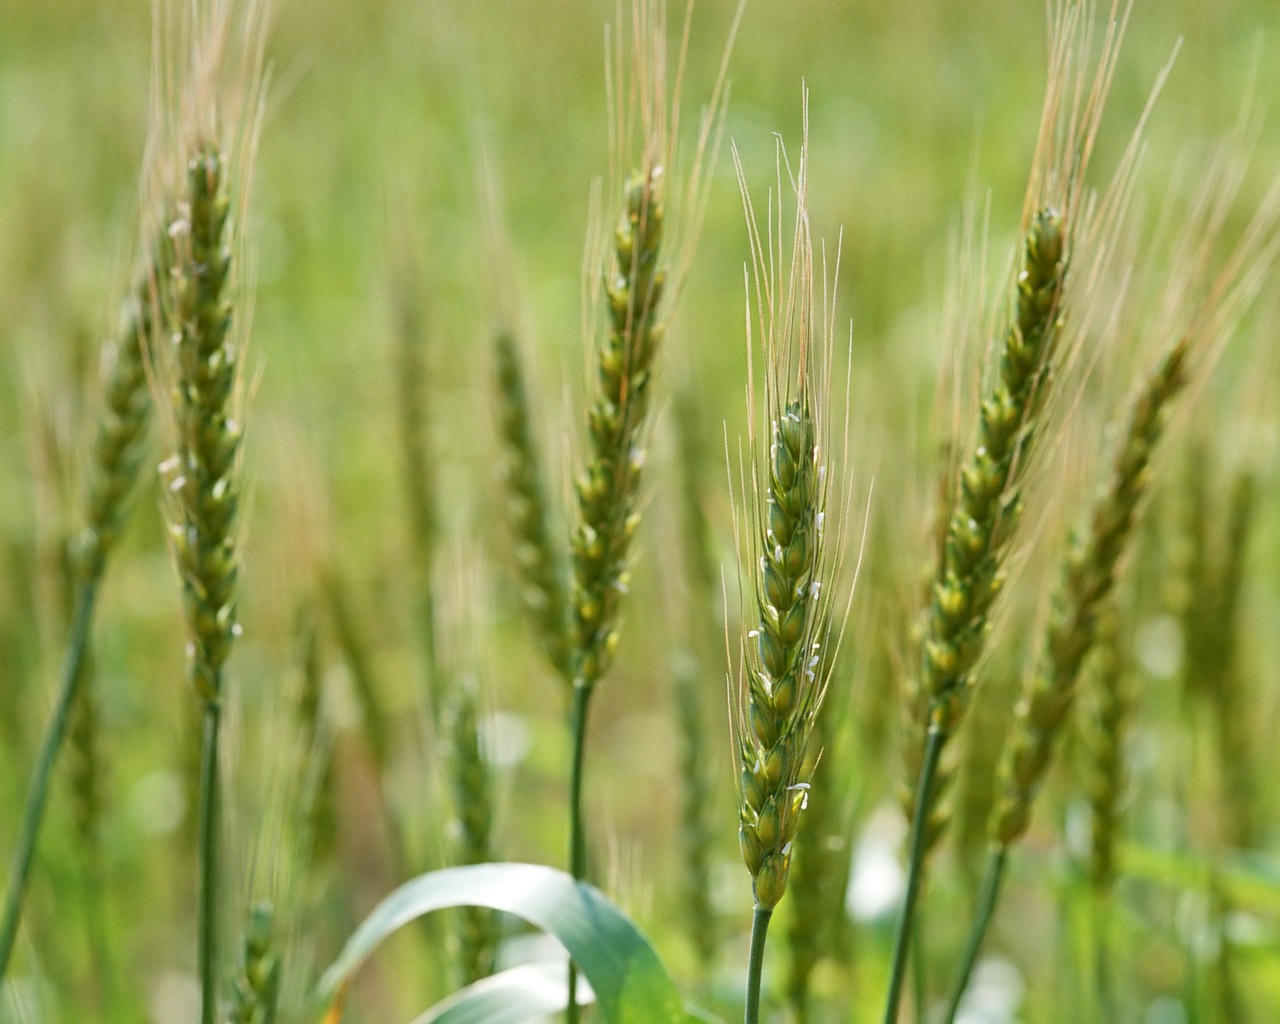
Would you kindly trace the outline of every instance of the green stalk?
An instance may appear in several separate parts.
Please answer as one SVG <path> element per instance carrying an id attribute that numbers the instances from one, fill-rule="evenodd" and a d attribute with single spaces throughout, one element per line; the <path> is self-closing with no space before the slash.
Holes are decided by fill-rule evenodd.
<path id="1" fill-rule="evenodd" d="M 579 682 L 574 685 L 571 710 L 572 754 L 570 785 L 570 827 L 569 841 L 571 874 L 577 880 L 585 880 L 587 869 L 587 852 L 584 821 L 582 810 L 582 797 L 584 773 L 585 740 L 591 687 Z M 569 1000 L 566 1013 L 567 1024 L 577 1024 L 579 1013 L 577 1001 L 577 967 L 571 962 L 569 966 Z"/>
<path id="2" fill-rule="evenodd" d="M 1091 921 L 1093 956 L 1093 969 L 1097 1020 L 1114 1020 L 1116 1001 L 1111 979 L 1110 906 L 1110 892 L 1100 892 L 1095 888 L 1091 893 Z"/>
<path id="3" fill-rule="evenodd" d="M 944 1024 L 952 1024 L 968 986 L 997 902 L 1007 859 L 1008 847 L 996 844 L 990 847 L 976 914 L 969 933 L 944 1018 Z"/>
<path id="4" fill-rule="evenodd" d="M 924 874 L 924 864 L 928 850 L 929 817 L 928 813 L 932 800 L 932 792 L 941 752 L 947 737 L 936 720 L 929 728 L 924 758 L 917 785 L 910 834 L 910 854 L 904 903 L 896 934 L 890 978 L 883 1020 L 885 1024 L 896 1024 L 906 972 L 909 951 L 912 945 L 912 930 Z"/>
<path id="5" fill-rule="evenodd" d="M 49 788 L 53 767 L 66 732 L 69 715 L 81 676 L 81 667 L 87 649 L 98 580 L 96 575 L 78 586 L 61 676 L 58 695 L 51 718 L 46 728 L 23 813 L 18 842 L 13 858 L 0 929 L 0 981 L 5 977 L 15 941 L 27 882 Z"/>
<path id="6" fill-rule="evenodd" d="M 581 880 L 586 878 L 586 843 L 582 804 L 586 728 L 591 688 L 577 683 L 574 687 L 571 714 L 571 725 L 573 746 L 570 785 L 570 870 L 575 879 Z"/>
<path id="7" fill-rule="evenodd" d="M 753 916 L 749 957 L 748 974 L 744 1024 L 759 1024 L 760 1016 L 760 996 L 765 945 L 767 929 L 772 915 L 772 909 L 756 905 Z"/>
<path id="8" fill-rule="evenodd" d="M 201 1024 L 217 1024 L 217 903 L 219 872 L 218 865 L 218 743 L 220 728 L 220 703 L 215 699 L 205 701 L 203 717 L 202 755 L 200 777 L 198 838 L 199 860 L 198 970 L 201 988 Z M 215 682 L 216 692 L 221 692 L 220 679 Z"/>

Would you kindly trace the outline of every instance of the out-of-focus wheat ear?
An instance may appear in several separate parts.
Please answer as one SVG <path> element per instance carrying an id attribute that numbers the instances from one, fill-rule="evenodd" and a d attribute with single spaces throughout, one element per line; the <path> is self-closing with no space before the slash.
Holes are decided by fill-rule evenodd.
<path id="1" fill-rule="evenodd" d="M 494 779 L 483 748 L 477 711 L 478 697 L 471 686 L 462 685 L 451 688 L 449 707 L 450 760 L 449 771 L 458 841 L 455 862 L 462 864 L 482 864 L 495 860 L 493 845 Z M 468 906 L 459 912 L 459 965 L 463 984 L 469 984 L 493 973 L 499 935 L 497 919 L 493 911 Z"/>
<path id="2" fill-rule="evenodd" d="M 1121 804 L 1125 783 L 1124 753 L 1133 702 L 1129 670 L 1121 651 L 1119 632 L 1119 611 L 1113 598 L 1102 605 L 1097 615 L 1093 648 L 1085 667 L 1083 694 L 1086 714 L 1083 731 L 1086 766 L 1084 774 L 1086 794 L 1090 808 L 1089 879 L 1095 891 L 1104 898 L 1114 886 L 1116 875 L 1116 850 L 1121 824 Z"/>
<path id="3" fill-rule="evenodd" d="M 86 892 L 85 911 L 86 930 L 102 1012 L 108 1016 L 115 1011 L 116 986 L 111 937 L 106 915 L 106 868 L 103 861 L 102 828 L 109 766 L 102 750 L 100 697 L 93 687 L 94 667 L 93 645 L 89 643 L 85 650 L 68 728 L 68 764 L 74 823 L 84 867 Z"/>
<path id="4" fill-rule="evenodd" d="M 1208 578 L 1208 527 L 1210 475 L 1204 469 L 1212 464 L 1208 446 L 1195 428 L 1189 430 L 1170 485 L 1164 489 L 1163 500 L 1168 512 L 1161 521 L 1163 528 L 1161 539 L 1162 582 L 1160 597 L 1162 608 L 1178 622 L 1183 646 L 1181 681 L 1185 700 L 1191 701 L 1203 696 L 1204 675 L 1198 668 L 1209 663 L 1203 651 L 1206 632 L 1213 624 L 1200 622 L 1201 610 L 1197 605 L 1197 597 Z"/>
<path id="5" fill-rule="evenodd" d="M 989 824 L 990 845 L 978 906 L 956 974 L 945 1021 L 954 1021 L 999 897 L 1010 846 L 1028 830 L 1033 804 L 1075 697 L 1082 665 L 1093 644 L 1097 615 L 1111 594 L 1151 477 L 1150 463 L 1169 417 L 1173 398 L 1185 387 L 1191 338 L 1185 335 L 1167 351 L 1141 386 L 1112 464 L 1108 483 L 1093 505 L 1087 526 L 1069 545 L 1063 581 L 1052 602 L 1043 648 L 1025 682 L 998 768 L 997 795 Z"/>
<path id="6" fill-rule="evenodd" d="M 391 757 L 391 744 L 387 714 L 381 695 L 381 686 L 375 675 L 368 643 L 355 619 L 349 596 L 350 585 L 333 570 L 326 574 L 322 587 L 334 638 L 348 670 L 353 694 L 360 709 L 364 736 L 373 762 L 380 774 L 387 771 Z"/>
<path id="7" fill-rule="evenodd" d="M 240 958 L 229 989 L 228 1020 L 231 1024 L 276 1024 L 281 988 L 281 961 L 273 934 L 274 909 L 270 903 L 260 902 L 251 908 L 243 937 Z"/>
<path id="8" fill-rule="evenodd" d="M 689 601 L 682 607 L 684 648 L 672 658 L 671 671 L 679 745 L 681 912 L 691 943 L 704 970 L 713 965 L 719 944 L 718 914 L 711 896 L 712 814 L 714 801 L 706 751 L 709 733 L 706 700 L 707 656 L 722 643 L 721 588 L 718 578 L 711 528 L 704 506 L 709 482 L 717 478 L 706 456 L 696 400 L 687 387 L 677 393 L 675 404 L 679 473 L 680 551 Z"/>
<path id="9" fill-rule="evenodd" d="M 427 701 L 434 723 L 439 724 L 442 705 L 438 682 L 437 628 L 433 586 L 439 536 L 439 516 L 435 501 L 438 475 L 430 435 L 430 375 L 428 371 L 428 332 L 423 283 L 414 260 L 403 255 L 391 274 L 394 291 L 392 298 L 397 347 L 397 395 L 406 505 L 409 518 L 416 608 L 416 631 L 421 639 L 427 687 Z"/>
<path id="10" fill-rule="evenodd" d="M 85 524 L 79 543 L 79 574 L 89 580 L 101 575 L 106 559 L 121 533 L 147 448 L 146 437 L 152 413 L 152 400 L 147 374 L 146 353 L 156 338 L 162 289 L 167 287 L 173 268 L 173 240 L 163 231 L 150 243 L 148 258 L 126 303 L 114 346 L 108 355 L 109 365 L 101 412 L 89 463 Z"/>
<path id="11" fill-rule="evenodd" d="M 1006 663 L 985 669 L 982 687 L 974 698 L 965 729 L 949 752 L 956 757 L 957 768 L 940 774 L 955 779 L 954 800 L 947 800 L 945 794 L 935 813 L 949 815 L 943 820 L 950 825 L 950 815 L 954 815 L 956 857 L 973 892 L 977 892 L 988 843 L 988 824 L 993 806 L 996 775 L 1010 710 L 1016 702 L 1018 691 L 1018 677 L 1016 671 Z"/>
<path id="12" fill-rule="evenodd" d="M 325 711 L 323 673 L 316 615 L 309 607 L 299 615 L 295 631 L 293 661 L 297 684 L 294 713 L 300 748 L 298 791 L 300 798 L 298 813 L 299 845 L 303 862 L 309 870 L 320 871 L 331 862 L 336 849 L 337 832 L 332 780 L 332 737 Z"/>
<path id="13" fill-rule="evenodd" d="M 1112 899 L 1116 878 L 1116 849 L 1123 833 L 1122 802 L 1126 782 L 1125 753 L 1133 704 L 1131 667 L 1122 649 L 1120 595 L 1113 595 L 1098 609 L 1093 647 L 1084 665 L 1082 678 L 1083 722 L 1081 729 L 1084 789 L 1089 808 L 1089 842 L 1086 869 L 1092 892 L 1092 966 L 1098 1014 L 1112 1020 L 1115 1016 L 1113 926 Z"/>
<path id="14" fill-rule="evenodd" d="M 552 528 L 556 520 L 547 496 L 544 464 L 532 412 L 524 367 L 515 337 L 510 331 L 500 330 L 494 336 L 499 425 L 505 450 L 504 473 L 507 517 L 514 544 L 514 556 L 523 579 L 525 605 L 529 610 L 537 639 L 556 671 L 570 684 L 573 674 L 569 629 L 569 600 L 564 557 Z"/>
<path id="15" fill-rule="evenodd" d="M 703 753 L 708 735 L 699 686 L 706 680 L 700 663 L 690 655 L 677 660 L 672 669 L 679 747 L 680 823 L 680 908 L 687 933 L 701 966 L 705 969 L 714 964 L 719 942 L 718 916 L 711 894 L 712 829 L 709 819 L 712 802 L 707 763 Z"/>
<path id="16" fill-rule="evenodd" d="M 590 691 L 611 662 L 618 640 L 618 609 L 629 584 L 628 560 L 639 519 L 637 505 L 655 357 L 665 330 L 658 317 L 667 275 L 659 263 L 664 221 L 662 167 L 634 173 L 624 187 L 623 210 L 614 233 L 614 265 L 605 281 L 608 328 L 599 352 L 596 392 L 588 417 L 588 455 L 577 482 L 578 516 L 571 540 L 572 568 L 573 684 Z"/>
<path id="17" fill-rule="evenodd" d="M 1093 642 L 1096 613 L 1111 592 L 1143 498 L 1150 483 L 1150 462 L 1170 413 L 1171 402 L 1186 383 L 1190 338 L 1184 338 L 1172 347 L 1142 386 L 1113 465 L 1107 489 L 1094 506 L 1086 533 L 1072 543 L 1062 588 L 1052 607 L 1043 652 L 1018 705 L 1014 726 L 1002 760 L 1000 794 L 992 820 L 992 841 L 1006 847 L 1024 833 L 1029 823 L 1032 802 L 1040 785 L 1065 717 L 1073 702 L 1081 665 Z"/>
<path id="18" fill-rule="evenodd" d="M 389 718 L 382 696 L 382 686 L 374 671 L 369 647 L 352 610 L 348 584 L 333 569 L 326 573 L 322 584 L 323 594 L 337 647 L 347 668 L 353 695 L 360 709 L 363 737 L 373 765 L 381 811 L 397 868 L 406 868 L 408 859 L 407 841 L 395 809 L 387 797 L 385 785 L 393 754 Z"/>
<path id="19" fill-rule="evenodd" d="M 1247 572 L 1247 550 L 1256 504 L 1256 482 L 1252 471 L 1239 471 L 1229 487 L 1225 535 L 1215 579 L 1205 581 L 1206 611 L 1213 616 L 1211 660 L 1198 666 L 1205 673 L 1205 685 L 1215 713 L 1227 842 L 1239 849 L 1255 849 L 1260 838 L 1258 818 L 1258 768 L 1250 716 L 1252 703 L 1239 667 L 1240 610 Z"/>
<path id="20" fill-rule="evenodd" d="M 68 628 L 58 697 L 44 737 L 25 807 L 23 825 L 14 857 L 3 915 L 0 919 L 0 980 L 6 973 L 29 869 L 42 818 L 49 780 L 73 711 L 89 673 L 90 633 L 97 593 L 109 553 L 122 530 L 145 450 L 145 437 L 152 407 L 143 349 L 153 333 L 159 300 L 157 291 L 165 285 L 171 249 L 168 238 L 160 232 L 139 284 L 126 306 L 106 382 L 103 408 L 87 470 L 85 523 L 71 558 L 65 544 L 59 543 L 60 574 L 67 587 Z M 72 738 L 87 741 L 87 719 L 81 717 Z M 106 949 L 102 942 L 94 941 L 98 951 Z M 104 979 L 111 973 L 102 969 Z"/>

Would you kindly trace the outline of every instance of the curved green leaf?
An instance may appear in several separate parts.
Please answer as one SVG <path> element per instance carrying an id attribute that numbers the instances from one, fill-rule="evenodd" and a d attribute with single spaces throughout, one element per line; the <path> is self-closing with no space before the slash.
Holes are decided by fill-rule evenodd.
<path id="1" fill-rule="evenodd" d="M 521 965 L 471 984 L 442 1001 L 415 1020 L 412 1024 L 524 1024 L 564 1010 L 567 1003 L 568 970 L 565 962 L 552 962 Z M 588 984 L 580 983 L 578 991 L 579 1003 L 583 1004 L 594 1001 L 594 996 Z"/>
<path id="2" fill-rule="evenodd" d="M 683 1024 L 687 1019 L 678 991 L 651 946 L 631 921 L 598 890 L 550 867 L 524 864 L 485 864 L 434 871 L 409 881 L 385 898 L 355 931 L 337 959 L 321 979 L 318 994 L 324 1005 L 331 1008 L 326 1020 L 337 1021 L 342 997 L 355 973 L 381 941 L 407 923 L 432 911 L 461 906 L 480 906 L 516 915 L 557 937 L 594 990 L 600 1012 L 608 1024 Z"/>

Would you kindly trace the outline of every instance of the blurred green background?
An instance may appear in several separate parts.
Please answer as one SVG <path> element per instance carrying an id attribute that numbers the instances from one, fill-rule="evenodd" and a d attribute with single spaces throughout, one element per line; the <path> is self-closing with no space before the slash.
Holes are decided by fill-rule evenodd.
<path id="1" fill-rule="evenodd" d="M 503 528 L 488 341 L 499 318 L 480 190 L 481 152 L 491 153 L 517 272 L 501 304 L 521 310 L 558 499 L 565 497 L 584 400 L 583 253 L 592 183 L 608 171 L 604 54 L 611 3 L 275 1 L 267 48 L 272 75 L 245 233 L 254 277 L 242 615 L 245 633 L 235 656 L 233 865 L 247 891 L 284 891 L 293 867 L 270 837 L 291 761 L 277 735 L 297 687 L 297 623 L 327 616 L 318 565 L 338 578 L 395 730 L 397 753 L 385 786 L 406 817 L 417 867 L 430 866 L 446 809 L 430 804 L 439 768 L 424 730 L 397 406 L 396 280 L 408 248 L 426 324 L 427 397 L 443 540 L 438 575 L 445 605 L 475 605 L 471 643 L 491 709 L 510 715 L 529 749 L 502 780 L 498 844 L 507 858 L 561 863 L 563 743 L 557 683 L 538 658 L 519 613 Z M 810 87 L 811 203 L 815 229 L 831 241 L 843 230 L 839 323 L 853 322 L 859 479 L 883 473 L 876 515 L 912 537 L 925 494 L 951 244 L 965 204 L 990 198 L 991 269 L 1003 268 L 1015 235 L 1042 102 L 1047 31 L 1044 4 L 1009 0 L 857 2 L 751 0 L 732 55 L 726 128 L 760 197 L 774 179 L 774 134 L 798 151 L 802 81 Z M 0 855 L 6 853 L 57 659 L 60 631 L 56 568 L 59 539 L 76 524 L 79 471 L 96 411 L 100 339 L 109 335 L 137 246 L 138 180 L 147 132 L 151 24 L 149 3 L 0 0 L 0 422 L 0 537 L 2 552 Z M 112 568 L 99 622 L 106 903 L 125 1002 L 138 1019 L 177 1020 L 189 989 L 191 860 L 178 837 L 191 820 L 182 783 L 191 745 L 175 588 L 164 548 L 154 481 L 148 480 L 127 545 Z M 751 896 L 736 856 L 719 636 L 677 636 L 691 596 L 672 566 L 678 502 L 669 410 L 656 430 L 652 494 L 616 673 L 603 686 L 594 724 L 591 804 L 611 888 L 682 970 L 689 968 L 672 893 L 678 778 L 662 653 L 692 643 L 705 651 L 722 872 L 734 943 L 742 941 Z M 1103 186 L 1159 72 L 1181 38 L 1183 47 L 1149 126 L 1141 189 L 1158 205 L 1172 162 L 1228 132 L 1249 89 L 1263 110 L 1280 91 L 1276 9 L 1272 0 L 1139 2 L 1118 66 L 1093 178 Z M 731 160 L 720 153 L 704 229 L 663 358 L 662 399 L 693 389 L 709 465 L 706 497 L 721 555 L 732 555 L 721 446 L 744 431 L 743 218 Z M 88 991 L 80 863 L 71 844 L 71 801 L 55 800 L 29 909 L 27 958 L 52 981 L 16 1020 L 65 1019 Z M 371 775 L 339 646 L 322 626 L 322 654 L 336 722 L 344 906 L 330 922 L 351 921 L 397 879 L 385 839 L 366 826 Z M 711 89 L 733 8 L 703 0 L 693 14 L 684 103 L 686 129 Z M 404 1018 L 438 985 L 416 976 L 409 941 L 371 1004 Z M 890 793 L 898 768 L 884 742 L 858 765 L 860 806 L 870 809 Z M 1244 198 L 1255 203 L 1279 165 L 1280 126 L 1266 118 Z M 924 549 L 880 552 L 870 575 L 889 591 Z M 315 961 L 332 954 L 333 932 L 307 936 Z M 743 961 L 732 943 L 723 957 L 730 988 Z M 1276 568 L 1274 530 L 1267 530 L 1265 568 Z M 1255 364 L 1231 352 L 1236 374 Z M 879 998 L 873 967 L 866 1006 Z"/>

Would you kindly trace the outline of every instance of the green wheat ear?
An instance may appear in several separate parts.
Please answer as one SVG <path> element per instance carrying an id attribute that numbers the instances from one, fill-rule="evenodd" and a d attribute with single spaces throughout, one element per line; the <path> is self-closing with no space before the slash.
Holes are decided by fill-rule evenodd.
<path id="1" fill-rule="evenodd" d="M 162 232 L 126 304 L 111 361 L 102 410 L 89 463 L 85 526 L 79 542 L 79 572 L 82 579 L 95 579 L 101 577 L 105 562 L 121 533 L 146 450 L 146 436 L 153 408 L 144 353 L 155 335 L 160 289 L 168 286 L 173 264 L 172 241 Z"/>
<path id="2" fill-rule="evenodd" d="M 500 330 L 494 340 L 500 430 L 505 449 L 506 514 L 515 543 L 515 557 L 524 582 L 524 597 L 541 643 L 554 669 L 569 682 L 573 675 L 568 616 L 569 600 L 564 570 L 564 557 L 554 538 L 552 508 L 547 498 L 543 459 L 537 441 L 525 374 L 514 335 Z"/>
<path id="3" fill-rule="evenodd" d="M 572 536 L 572 625 L 575 685 L 591 689 L 610 664 L 618 642 L 617 621 L 621 598 L 629 584 L 628 560 L 639 517 L 636 506 L 644 457 L 642 437 L 647 417 L 655 356 L 664 332 L 657 316 L 667 274 L 659 265 L 664 215 L 660 168 L 633 175 L 626 185 L 623 212 L 614 234 L 615 268 L 605 285 L 609 330 L 599 353 L 596 396 L 589 414 L 589 456 L 577 483 L 578 521 Z"/>
<path id="4" fill-rule="evenodd" d="M 1090 845 L 1088 867 L 1090 883 L 1099 894 L 1109 893 L 1115 881 L 1115 853 L 1121 830 L 1121 798 L 1125 782 L 1124 749 L 1133 702 L 1127 666 L 1120 650 L 1119 631 L 1119 612 L 1114 597 L 1100 608 L 1095 622 L 1093 650 L 1085 667 L 1087 716 L 1083 732 L 1087 763 L 1085 786 L 1090 809 Z"/>
<path id="5" fill-rule="evenodd" d="M 1142 387 L 1132 412 L 1123 442 L 1116 455 L 1107 488 L 1094 506 L 1087 532 L 1075 540 L 1068 556 L 1063 587 L 1053 604 L 1043 652 L 1019 702 L 1015 723 L 1000 768 L 1000 795 L 991 820 L 992 842 L 1006 848 L 1027 830 L 1034 797 L 1044 777 L 1055 742 L 1073 702 L 1081 666 L 1094 641 L 1097 617 L 1112 588 L 1150 479 L 1149 463 L 1168 419 L 1172 400 L 1185 386 L 1190 339 L 1184 338 L 1169 351 Z"/>
<path id="6" fill-rule="evenodd" d="M 1036 214 L 1027 233 L 1011 322 L 1006 333 L 994 382 L 980 405 L 977 435 L 956 480 L 949 516 L 939 539 L 940 556 L 928 592 L 922 628 L 920 675 L 908 704 L 925 715 L 908 724 L 916 734 L 908 738 L 905 753 L 910 779 L 918 780 L 924 768 L 926 728 L 935 731 L 939 740 L 938 767 L 924 812 L 924 850 L 932 849 L 946 830 L 950 812 L 945 796 L 956 768 L 941 752 L 959 724 L 973 691 L 972 672 L 984 649 L 990 628 L 989 615 L 1004 582 L 1004 563 L 1021 511 L 1021 489 L 1052 378 L 1054 354 L 1062 331 L 1061 302 L 1068 262 L 1062 218 L 1056 210 L 1046 206 Z"/>
<path id="7" fill-rule="evenodd" d="M 745 707 L 738 737 L 741 756 L 740 849 L 752 880 L 757 905 L 767 910 L 776 906 L 785 891 L 799 815 L 807 800 L 808 780 L 804 770 L 807 749 L 822 691 L 818 670 L 822 653 L 820 618 L 823 486 L 817 448 L 817 430 L 807 398 L 790 401 L 772 422 L 765 532 L 759 544 L 758 624 L 747 647 Z"/>
<path id="8" fill-rule="evenodd" d="M 231 260 L 228 226 L 229 203 L 223 180 L 225 169 L 221 152 L 207 144 L 187 163 L 187 201 L 180 224 L 182 237 L 173 281 L 175 326 L 172 340 L 175 374 L 172 390 L 173 417 L 177 432 L 177 453 L 164 466 L 172 510 L 170 538 L 182 585 L 183 604 L 191 645 L 188 668 L 197 694 L 207 703 L 221 698 L 221 672 L 239 630 L 236 618 L 236 586 L 239 568 L 236 520 L 239 507 L 238 457 L 243 433 L 233 408 L 238 381 L 238 355 L 230 329 L 232 312 L 228 289 Z"/>

